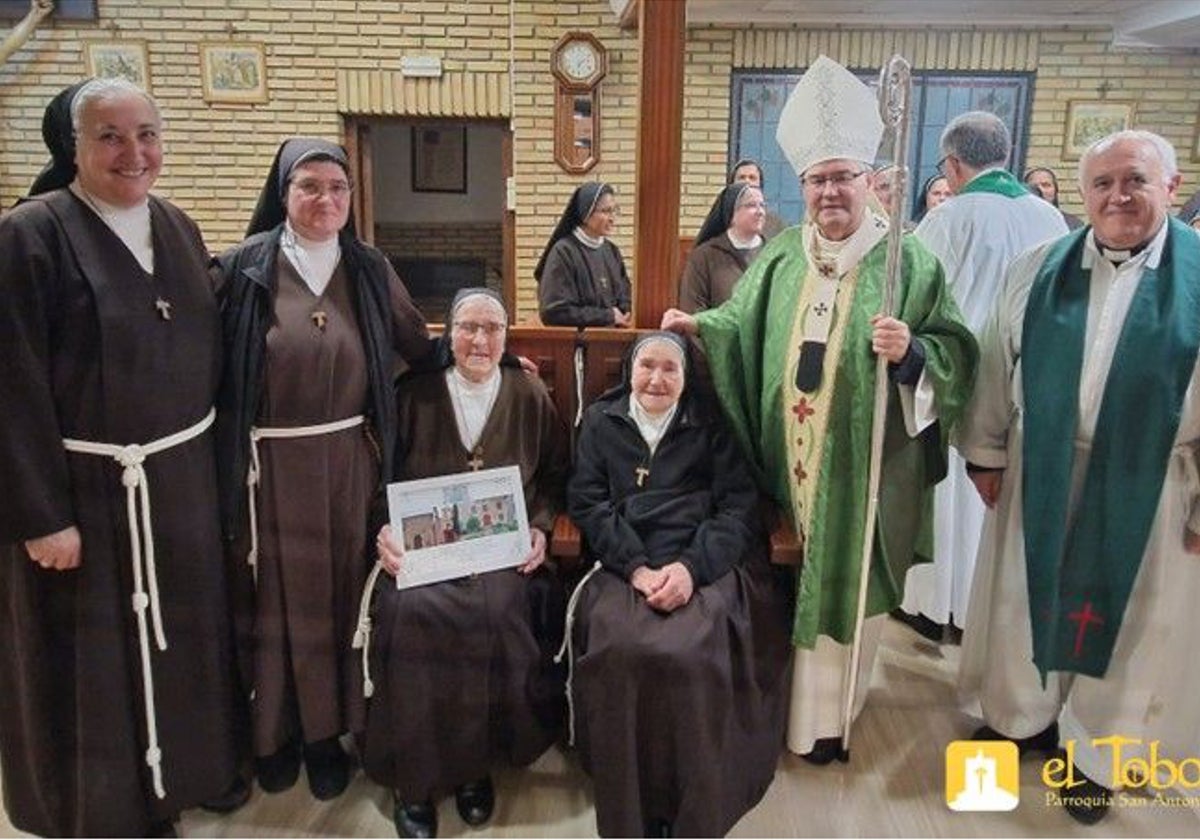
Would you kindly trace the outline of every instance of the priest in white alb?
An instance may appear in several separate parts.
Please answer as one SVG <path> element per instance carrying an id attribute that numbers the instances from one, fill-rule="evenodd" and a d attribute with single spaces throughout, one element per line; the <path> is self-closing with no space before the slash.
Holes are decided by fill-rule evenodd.
<path id="1" fill-rule="evenodd" d="M 971 331 L 979 337 L 1010 260 L 1029 248 L 1068 233 L 1058 209 L 1032 193 L 1005 168 L 1012 145 L 1007 125 L 997 116 L 985 111 L 971 111 L 953 118 L 940 137 L 941 169 L 954 195 L 926 215 L 914 234 L 941 262 L 948 285 Z M 947 476 L 936 488 L 934 516 L 934 564 L 915 564 L 908 573 L 902 608 L 913 628 L 938 642 L 944 629 L 961 631 L 966 625 L 967 606 L 985 509 L 967 476 L 962 456 L 951 446 Z"/>
<path id="2" fill-rule="evenodd" d="M 1019 256 L 1011 265 L 984 334 L 980 374 L 961 440 L 979 494 L 990 508 L 973 589 L 960 675 L 964 698 L 987 723 L 975 737 L 1013 739 L 1024 752 L 1065 747 L 1074 787 L 1064 790 L 1065 808 L 1078 820 L 1089 824 L 1102 818 L 1116 789 L 1146 783 L 1142 774 L 1114 773 L 1114 745 L 1095 740 L 1122 737 L 1120 760 L 1160 758 L 1178 762 L 1200 756 L 1200 680 L 1194 667 L 1196 638 L 1200 638 L 1200 482 L 1197 464 L 1200 430 L 1197 351 L 1200 346 L 1200 242 L 1193 231 L 1167 214 L 1180 179 L 1173 148 L 1157 134 L 1127 130 L 1097 141 L 1080 160 L 1080 183 L 1090 225 Z"/>

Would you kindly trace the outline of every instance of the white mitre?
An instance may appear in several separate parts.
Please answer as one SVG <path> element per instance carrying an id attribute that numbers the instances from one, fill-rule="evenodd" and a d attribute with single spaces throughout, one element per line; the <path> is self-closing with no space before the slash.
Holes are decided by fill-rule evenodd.
<path id="1" fill-rule="evenodd" d="M 874 161 L 884 129 L 876 94 L 846 68 L 822 54 L 808 69 L 792 91 L 781 113 L 776 139 L 797 174 L 802 175 L 811 166 L 832 159 L 851 159 L 870 163 Z"/>

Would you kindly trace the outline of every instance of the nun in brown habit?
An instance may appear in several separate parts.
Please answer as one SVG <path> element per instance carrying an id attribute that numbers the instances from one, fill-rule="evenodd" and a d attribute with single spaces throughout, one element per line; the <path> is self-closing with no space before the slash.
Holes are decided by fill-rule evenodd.
<path id="1" fill-rule="evenodd" d="M 789 587 L 767 563 L 756 485 L 715 404 L 684 384 L 692 367 L 681 338 L 657 331 L 639 339 L 632 349 L 623 384 L 600 398 L 585 414 L 568 493 L 569 513 L 578 525 L 594 566 L 572 595 L 567 625 L 572 656 L 571 686 L 573 732 L 584 766 L 594 781 L 597 828 L 600 836 L 722 836 L 760 799 L 771 782 L 783 742 L 791 651 Z"/>
<path id="2" fill-rule="evenodd" d="M 390 476 L 396 425 L 392 383 L 397 356 L 412 364 L 429 357 L 434 347 L 423 318 L 383 253 L 357 239 L 351 227 L 349 163 L 342 147 L 320 138 L 294 138 L 280 145 L 244 242 L 218 257 L 226 362 L 219 405 L 218 428 L 224 532 L 241 575 L 243 650 L 253 652 L 248 677 L 252 691 L 253 744 L 258 782 L 269 793 L 294 785 L 302 758 L 312 793 L 321 800 L 336 797 L 348 784 L 351 765 L 338 737 L 362 728 L 361 676 L 351 648 L 358 598 L 371 565 L 367 541 L 369 508 L 377 490 Z"/>
<path id="3" fill-rule="evenodd" d="M 737 182 L 724 188 L 717 197 L 694 241 L 681 277 L 678 307 L 689 314 L 719 306 L 731 296 L 736 283 L 749 265 L 761 251 L 764 243 L 763 231 L 766 213 L 761 190 L 746 182 Z"/>
<path id="4" fill-rule="evenodd" d="M 562 632 L 564 598 L 556 575 L 545 566 L 548 533 L 561 503 L 568 458 L 563 427 L 543 383 L 517 368 L 499 366 L 506 335 L 505 310 L 499 297 L 487 289 L 462 290 L 452 302 L 440 370 L 406 376 L 398 384 L 397 478 L 410 480 L 510 465 L 519 466 L 532 543 L 523 565 L 399 591 L 389 574 L 379 575 L 369 620 L 361 622 L 370 693 L 362 760 L 368 776 L 394 792 L 396 829 L 401 837 L 431 837 L 437 834 L 437 798 L 453 791 L 460 816 L 469 826 L 479 826 L 491 817 L 495 799 L 490 774 L 496 764 L 529 765 L 552 744 L 560 731 L 564 701 L 561 669 L 551 662 Z M 379 544 L 381 564 L 392 575 L 405 560 L 388 527 L 382 529 Z M 364 619 L 373 594 L 364 592 Z"/>
<path id="5" fill-rule="evenodd" d="M 205 803 L 227 811 L 243 802 L 250 792 L 237 784 L 237 686 L 226 572 L 221 555 L 211 422 L 221 364 L 218 311 L 207 271 L 208 253 L 196 224 L 178 208 L 150 193 L 162 166 L 161 118 L 152 98 L 126 80 L 104 79 L 69 88 L 52 100 L 42 128 L 53 157 L 24 202 L 0 218 L 0 485 L 0 764 L 7 817 L 18 830 L 49 836 L 140 836 L 171 833 L 179 811 Z"/>

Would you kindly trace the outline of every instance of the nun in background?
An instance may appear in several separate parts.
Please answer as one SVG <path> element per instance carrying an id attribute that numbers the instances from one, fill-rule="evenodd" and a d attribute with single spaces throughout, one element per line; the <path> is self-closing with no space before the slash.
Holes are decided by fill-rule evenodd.
<path id="1" fill-rule="evenodd" d="M 765 179 L 761 165 L 755 159 L 745 158 L 737 161 L 730 169 L 727 180 L 727 185 L 744 182 L 756 187 L 763 192 L 765 203 Z M 762 232 L 763 238 L 769 240 L 788 226 L 784 220 L 768 209 L 766 215 Z"/>
<path id="2" fill-rule="evenodd" d="M 571 690 L 573 728 L 583 764 L 593 779 L 598 833 L 602 836 L 722 836 L 758 801 L 771 783 L 783 744 L 791 653 L 789 588 L 767 564 L 764 537 L 757 514 L 758 490 L 736 443 L 724 426 L 719 406 L 685 385 L 691 367 L 683 340 L 671 333 L 654 332 L 637 341 L 626 364 L 623 382 L 589 407 L 582 425 L 575 470 L 568 487 L 568 505 L 595 565 L 576 590 L 568 630 L 574 654 Z"/>
<path id="3" fill-rule="evenodd" d="M 373 576 L 363 595 L 359 643 L 369 667 L 364 685 L 370 694 L 362 760 L 368 777 L 394 792 L 394 820 L 400 837 L 434 837 L 438 831 L 437 798 L 453 792 L 458 813 L 473 828 L 489 821 L 496 800 L 490 772 L 498 765 L 528 766 L 553 744 L 562 726 L 563 677 L 551 660 L 562 635 L 564 596 L 556 575 L 545 566 L 548 536 L 561 505 L 568 455 L 564 430 L 544 384 L 515 367 L 501 367 L 508 320 L 500 297 L 487 288 L 460 290 L 452 303 L 438 365 L 435 370 L 406 375 L 397 386 L 398 435 L 396 473 L 398 480 L 413 480 L 512 465 L 519 467 L 532 543 L 522 565 L 401 590 L 392 579 L 405 561 L 402 537 L 384 525 L 377 540 L 381 567 L 388 575 Z M 443 540 L 460 537 L 452 524 Z M 454 517 L 463 528 L 470 520 Z"/>
<path id="4" fill-rule="evenodd" d="M 767 214 L 761 190 L 745 182 L 737 182 L 724 188 L 718 196 L 698 233 L 681 277 L 678 307 L 686 312 L 691 313 L 719 306 L 730 297 L 737 282 L 747 267 L 761 251 L 764 241 L 762 233 Z"/>
<path id="5" fill-rule="evenodd" d="M 620 250 L 610 239 L 618 210 L 614 190 L 608 183 L 588 182 L 578 187 L 572 195 L 542 254 L 534 273 L 537 281 L 541 321 L 546 325 L 583 327 L 590 326 L 627 327 L 631 325 L 631 285 Z"/>
<path id="6" fill-rule="evenodd" d="M 293 138 L 280 145 L 243 243 L 217 258 L 227 363 L 217 412 L 223 527 L 243 580 L 243 630 L 252 623 L 253 752 L 260 786 L 275 793 L 294 785 L 303 758 L 312 795 L 323 801 L 340 795 L 349 781 L 351 765 L 338 736 L 362 729 L 361 676 L 351 649 L 359 596 L 372 563 L 367 553 L 368 514 L 374 495 L 390 477 L 396 427 L 393 376 L 396 354 L 412 364 L 430 355 L 434 347 L 423 318 L 383 253 L 355 238 L 349 219 L 351 188 L 348 159 L 340 146 L 321 139 Z"/>

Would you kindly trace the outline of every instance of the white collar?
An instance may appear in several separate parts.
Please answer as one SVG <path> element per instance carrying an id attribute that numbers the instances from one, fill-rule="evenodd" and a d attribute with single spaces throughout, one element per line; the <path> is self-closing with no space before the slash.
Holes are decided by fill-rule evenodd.
<path id="1" fill-rule="evenodd" d="M 856 230 L 846 239 L 835 242 L 827 239 L 821 235 L 815 223 L 806 220 L 805 225 L 807 233 L 803 238 L 806 255 L 810 263 L 826 261 L 832 256 L 836 264 L 836 275 L 840 277 L 852 270 L 873 247 L 888 234 L 888 220 L 884 217 L 867 207 L 864 212 L 864 218 Z"/>
<path id="2" fill-rule="evenodd" d="M 498 367 L 486 381 L 475 382 L 464 377 L 455 366 L 451 366 L 445 375 L 449 394 L 453 406 L 459 438 L 465 449 L 472 451 L 478 445 L 498 394 L 502 377 Z"/>
<path id="3" fill-rule="evenodd" d="M 149 204 L 148 199 L 130 207 L 121 207 L 107 203 L 85 190 L 77 179 L 70 184 L 70 190 L 88 206 L 113 232 L 126 246 L 146 272 L 152 274 L 154 265 L 153 244 Z"/>
<path id="4" fill-rule="evenodd" d="M 630 406 L 629 415 L 634 421 L 652 456 L 676 413 L 679 405 L 678 400 L 666 411 L 656 416 L 649 413 L 641 406 L 636 396 L 630 392 L 629 402 Z"/>
<path id="5" fill-rule="evenodd" d="M 1159 229 L 1144 249 L 1124 262 L 1119 266 L 1132 265 L 1140 265 L 1147 269 L 1155 269 L 1159 266 L 1169 226 L 1165 218 Z M 1084 250 L 1081 261 L 1081 268 L 1090 269 L 1094 266 L 1097 260 L 1106 260 L 1114 252 L 1107 248 L 1108 256 L 1103 253 L 1095 238 L 1094 228 L 1087 233 Z"/>
<path id="6" fill-rule="evenodd" d="M 734 248 L 741 250 L 748 250 L 756 248 L 762 245 L 763 240 L 760 234 L 755 234 L 749 239 L 743 239 L 737 236 L 731 227 L 726 232 L 729 239 Z"/>
<path id="7" fill-rule="evenodd" d="M 340 244 L 337 235 L 325 241 L 318 241 L 305 238 L 294 230 L 289 221 L 285 221 L 284 229 L 280 238 L 280 249 L 295 268 L 305 283 L 315 295 L 320 296 L 327 287 L 340 259 Z"/>
<path id="8" fill-rule="evenodd" d="M 593 237 L 587 233 L 581 226 L 577 226 L 574 230 L 574 234 L 577 239 L 585 245 L 593 249 L 598 249 L 605 243 L 605 237 Z"/>

